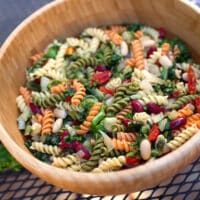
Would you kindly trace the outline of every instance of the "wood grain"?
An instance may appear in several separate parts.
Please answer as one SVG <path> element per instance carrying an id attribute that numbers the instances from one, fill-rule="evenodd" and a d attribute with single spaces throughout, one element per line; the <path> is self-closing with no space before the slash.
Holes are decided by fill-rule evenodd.
<path id="1" fill-rule="evenodd" d="M 1 86 L 0 95 L 1 99 L 0 104 L 0 138 L 3 143 L 17 160 L 33 173 L 50 183 L 75 192 L 106 195 L 132 192 L 156 185 L 165 179 L 172 176 L 191 162 L 200 155 L 200 133 L 197 134 L 177 150 L 161 158 L 132 169 L 102 174 L 81 173 L 71 172 L 48 165 L 39 161 L 31 155 L 24 145 L 23 137 L 17 129 L 16 120 L 18 113 L 15 101 L 19 87 L 25 83 L 25 68 L 30 64 L 28 58 L 33 54 L 41 51 L 49 43 L 55 38 L 62 38 L 80 33 L 83 29 L 89 26 L 96 26 L 108 24 L 119 24 L 125 22 L 139 22 L 156 27 L 164 27 L 172 34 L 176 35 L 185 41 L 191 48 L 198 61 L 200 53 L 199 45 L 200 41 L 199 32 L 200 34 L 200 11 L 195 7 L 189 7 L 187 1 L 183 0 L 148 0 L 142 0 L 138 1 L 132 0 L 58 0 L 42 8 L 27 19 L 19 26 L 14 31 L 5 42 L 0 50 L 0 82 Z"/>

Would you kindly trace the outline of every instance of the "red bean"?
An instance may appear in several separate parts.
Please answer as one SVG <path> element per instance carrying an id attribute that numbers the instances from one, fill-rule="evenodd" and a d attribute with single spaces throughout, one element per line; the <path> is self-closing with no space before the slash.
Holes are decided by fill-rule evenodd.
<path id="1" fill-rule="evenodd" d="M 174 120 L 171 121 L 170 126 L 171 129 L 176 129 L 181 127 L 182 126 L 186 124 L 186 118 L 185 117 L 182 117 L 178 118 Z"/>
<path id="2" fill-rule="evenodd" d="M 151 54 L 153 54 L 154 51 L 157 51 L 157 48 L 154 46 L 152 46 L 148 49 L 147 54 L 147 58 L 149 58 Z"/>
<path id="3" fill-rule="evenodd" d="M 147 108 L 150 113 L 157 114 L 161 112 L 165 112 L 167 110 L 165 108 L 161 107 L 156 104 L 152 102 L 151 102 L 147 104 Z"/>
<path id="4" fill-rule="evenodd" d="M 132 108 L 134 112 L 144 112 L 144 109 L 142 104 L 137 100 L 132 100 L 131 102 Z"/>

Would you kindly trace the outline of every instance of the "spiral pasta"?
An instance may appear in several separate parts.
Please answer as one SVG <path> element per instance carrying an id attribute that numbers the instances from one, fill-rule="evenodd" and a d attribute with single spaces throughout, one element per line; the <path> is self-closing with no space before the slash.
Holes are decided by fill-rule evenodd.
<path id="1" fill-rule="evenodd" d="M 44 115 L 42 119 L 42 133 L 43 135 L 47 134 L 51 134 L 53 122 L 54 122 L 54 115 L 52 111 L 48 109 L 46 109 L 45 111 L 44 109 L 43 115 Z"/>
<path id="2" fill-rule="evenodd" d="M 161 49 L 159 48 L 158 50 L 153 52 L 150 56 L 148 60 L 148 63 L 151 64 L 155 64 L 161 56 Z"/>
<path id="3" fill-rule="evenodd" d="M 115 149 L 118 150 L 125 151 L 126 152 L 130 152 L 132 149 L 131 143 L 127 141 L 123 140 L 119 140 L 114 138 L 115 139 L 112 139 L 113 144 Z"/>
<path id="4" fill-rule="evenodd" d="M 181 53 L 179 48 L 178 45 L 175 45 L 173 51 L 174 58 L 176 59 L 180 54 Z"/>
<path id="5" fill-rule="evenodd" d="M 73 72 L 77 70 L 78 70 L 82 67 L 91 66 L 97 66 L 98 64 L 98 60 L 95 58 L 91 57 L 89 58 L 81 58 L 77 60 L 76 61 L 71 63 L 69 67 L 68 67 L 66 72 L 67 78 L 72 79 L 76 78 L 76 73 Z"/>
<path id="6" fill-rule="evenodd" d="M 114 78 L 109 81 L 106 85 L 105 87 L 111 90 L 114 90 L 120 86 L 122 82 L 121 78 L 117 77 L 119 78 Z"/>
<path id="7" fill-rule="evenodd" d="M 125 62 L 125 65 L 128 66 L 134 67 L 136 63 L 136 59 L 134 58 L 130 58 L 131 59 L 127 59 Z"/>
<path id="8" fill-rule="evenodd" d="M 27 106 L 25 102 L 25 100 L 23 96 L 21 95 L 19 95 L 16 99 L 17 106 L 21 112 L 24 112 L 26 110 Z"/>
<path id="9" fill-rule="evenodd" d="M 79 106 L 81 102 L 81 101 L 84 97 L 86 93 L 85 94 L 86 89 L 85 89 L 84 85 L 75 80 L 73 82 L 73 86 L 76 91 L 76 92 L 72 98 L 71 101 L 73 106 Z"/>
<path id="10" fill-rule="evenodd" d="M 40 60 L 44 55 L 43 51 L 42 53 L 38 53 L 30 57 L 30 59 L 33 63 L 34 64 Z"/>
<path id="11" fill-rule="evenodd" d="M 74 164 L 78 163 L 79 159 L 78 160 L 77 156 L 73 155 L 68 155 L 65 157 L 53 157 L 52 160 L 52 165 L 56 167 L 62 168 L 66 168 L 73 165 Z"/>
<path id="12" fill-rule="evenodd" d="M 200 114 L 199 113 L 195 113 L 197 114 L 194 114 L 187 118 L 187 121 L 185 127 L 189 127 L 195 124 L 196 124 L 197 127 L 200 128 Z"/>
<path id="13" fill-rule="evenodd" d="M 169 53 L 170 49 L 170 44 L 168 43 L 164 43 L 162 46 L 161 55 L 167 55 Z"/>
<path id="14" fill-rule="evenodd" d="M 59 147 L 50 145 L 43 144 L 42 142 L 32 142 L 32 144 L 30 148 L 33 150 L 35 150 L 39 152 L 50 154 L 56 156 L 57 156 L 61 153 L 61 149 Z"/>
<path id="15" fill-rule="evenodd" d="M 146 94 L 143 96 L 135 98 L 140 100 L 139 101 L 143 104 L 146 104 L 151 102 L 155 103 L 159 105 L 167 105 L 168 103 L 168 99 L 167 99 L 168 97 L 167 96 L 163 96 L 154 94 Z"/>
<path id="16" fill-rule="evenodd" d="M 127 106 L 118 113 L 116 115 L 117 121 L 120 123 L 125 117 L 128 113 L 132 111 L 132 107 L 131 104 L 128 104 Z"/>
<path id="17" fill-rule="evenodd" d="M 61 83 L 61 84 L 51 87 L 51 92 L 52 94 L 56 94 L 63 93 L 65 90 L 66 92 L 67 86 L 65 83 Z"/>
<path id="18" fill-rule="evenodd" d="M 32 97 L 31 92 L 25 87 L 23 87 L 21 86 L 19 90 L 21 95 L 22 95 L 26 104 L 29 105 L 30 101 L 31 103 Z"/>
<path id="19" fill-rule="evenodd" d="M 140 41 L 139 40 L 135 40 L 135 41 L 131 43 L 132 45 L 133 52 L 135 60 L 136 60 L 136 64 L 135 64 L 137 68 L 141 70 L 144 69 L 144 59 L 142 45 Z"/>
<path id="20" fill-rule="evenodd" d="M 178 117 L 188 117 L 192 115 L 193 114 L 194 106 L 190 105 L 187 105 L 181 109 L 178 110 L 177 118 Z"/>
<path id="21" fill-rule="evenodd" d="M 119 123 L 119 122 L 116 123 L 111 126 L 112 133 L 116 133 L 122 131 L 126 130 L 125 129 L 124 125 Z"/>
<path id="22" fill-rule="evenodd" d="M 124 140 L 130 142 L 135 142 L 138 136 L 138 134 L 136 133 L 130 133 L 122 132 L 118 132 L 117 135 L 117 139 L 120 140 Z"/>
<path id="23" fill-rule="evenodd" d="M 159 35 L 158 31 L 150 27 L 146 26 L 145 25 L 142 29 L 142 31 L 146 34 L 150 36 L 156 41 L 160 40 L 159 39 Z"/>
<path id="24" fill-rule="evenodd" d="M 94 146 L 92 154 L 88 161 L 87 161 L 84 163 L 83 163 L 81 167 L 83 171 L 91 171 L 96 167 L 98 166 L 98 163 L 100 159 L 104 153 L 104 151 L 105 151 L 103 138 L 101 138 L 97 140 L 95 146 Z"/>
<path id="25" fill-rule="evenodd" d="M 124 26 L 116 25 L 112 26 L 111 25 L 111 30 L 115 32 L 120 33 L 128 29 Z"/>
<path id="26" fill-rule="evenodd" d="M 74 37 L 70 37 L 66 39 L 66 42 L 68 46 L 73 47 L 82 47 L 80 48 L 84 49 L 88 48 L 88 45 L 84 40 L 75 38 Z"/>
<path id="27" fill-rule="evenodd" d="M 105 172 L 109 171 L 116 170 L 120 169 L 124 164 L 125 166 L 125 156 L 118 156 L 120 157 L 108 158 L 104 161 L 100 163 L 98 167 L 92 170 L 94 171 L 91 171 L 97 173 L 101 172 Z"/>
<path id="28" fill-rule="evenodd" d="M 183 105 L 188 103 L 194 100 L 195 100 L 196 96 L 199 96 L 197 95 L 186 95 L 184 96 L 179 98 L 171 105 L 171 109 L 178 109 L 179 108 Z"/>
<path id="29" fill-rule="evenodd" d="M 105 65 L 109 65 L 110 61 L 111 58 L 113 54 L 113 49 L 112 51 L 111 47 L 105 44 L 101 45 L 101 50 L 103 53 L 103 61 Z"/>
<path id="30" fill-rule="evenodd" d="M 174 139 L 167 143 L 167 146 L 172 150 L 174 150 L 181 146 L 183 144 L 190 138 L 197 133 L 198 129 L 199 130 L 196 125 L 193 125 L 185 129 L 179 134 Z"/>
<path id="31" fill-rule="evenodd" d="M 117 32 L 110 30 L 105 30 L 104 32 L 114 44 L 119 45 L 121 44 L 123 40 L 122 36 L 120 36 Z"/>
<path id="32" fill-rule="evenodd" d="M 86 28 L 88 29 L 84 29 L 86 30 L 83 32 L 93 37 L 96 37 L 97 38 L 104 43 L 109 39 L 107 35 L 105 34 L 103 30 L 96 28 Z"/>
<path id="33" fill-rule="evenodd" d="M 135 113 L 133 117 L 134 120 L 140 122 L 146 123 L 149 118 L 150 120 L 150 116 L 145 112 L 138 112 L 140 113 Z"/>
<path id="34" fill-rule="evenodd" d="M 113 113 L 114 114 L 118 112 L 123 108 L 127 106 L 130 100 L 130 98 L 128 97 L 126 97 L 122 99 L 120 97 L 120 100 L 114 103 L 110 106 L 107 108 L 107 112 L 109 113 Z"/>
<path id="35" fill-rule="evenodd" d="M 91 124 L 91 123 L 94 118 L 99 112 L 102 105 L 102 103 L 98 102 L 96 103 L 92 106 L 88 115 L 86 119 L 80 127 L 80 128 L 81 129 L 77 130 L 77 134 L 83 135 L 87 133 L 89 131 Z"/>
<path id="36" fill-rule="evenodd" d="M 48 92 L 32 92 L 33 102 L 34 103 L 37 105 L 38 105 L 45 108 L 53 105 L 60 102 L 61 101 L 65 99 L 65 95 L 62 93 L 57 94 L 53 95 L 55 94 L 51 94 Z"/>
<path id="37" fill-rule="evenodd" d="M 139 30 L 134 33 L 134 34 L 137 39 L 141 39 L 139 38 L 143 37 L 144 34 L 142 30 Z"/>

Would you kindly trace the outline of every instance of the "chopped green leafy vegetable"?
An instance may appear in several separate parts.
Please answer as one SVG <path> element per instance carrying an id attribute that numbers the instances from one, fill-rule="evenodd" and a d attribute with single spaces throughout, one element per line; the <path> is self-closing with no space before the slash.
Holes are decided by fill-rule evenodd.
<path id="1" fill-rule="evenodd" d="M 4 146 L 0 144 L 0 172 L 2 172 L 6 170 L 19 171 L 23 168 L 22 167 L 9 153 Z"/>

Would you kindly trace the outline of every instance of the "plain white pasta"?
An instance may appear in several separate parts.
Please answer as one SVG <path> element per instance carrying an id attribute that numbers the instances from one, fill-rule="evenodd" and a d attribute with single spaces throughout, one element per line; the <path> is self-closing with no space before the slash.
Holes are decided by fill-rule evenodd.
<path id="1" fill-rule="evenodd" d="M 65 43 L 61 45 L 57 54 L 56 57 L 55 61 L 55 65 L 59 68 L 65 67 L 66 61 L 65 63 L 65 58 L 64 58 L 67 47 L 68 49 L 68 44 Z"/>
<path id="2" fill-rule="evenodd" d="M 80 48 L 84 49 L 88 48 L 88 45 L 84 40 L 71 37 L 69 38 L 67 38 L 66 41 L 67 45 L 69 45 L 71 47 L 82 47 Z"/>
<path id="3" fill-rule="evenodd" d="M 51 154 L 56 156 L 60 154 L 61 153 L 61 149 L 57 146 L 55 146 L 44 144 L 41 142 L 32 142 L 32 144 L 30 148 L 31 149 L 44 153 Z"/>
<path id="4" fill-rule="evenodd" d="M 68 169 L 66 170 L 75 171 L 81 171 L 81 169 L 82 169 L 80 164 L 73 164 L 65 169 Z"/>
<path id="5" fill-rule="evenodd" d="M 121 78 L 117 77 L 119 78 L 114 78 L 109 81 L 106 85 L 105 87 L 111 90 L 114 90 L 121 85 L 122 81 Z"/>
<path id="6" fill-rule="evenodd" d="M 168 96 L 163 96 L 151 93 L 152 94 L 147 94 L 147 92 L 141 91 L 140 91 L 135 95 L 131 96 L 132 99 L 138 99 L 143 105 L 146 104 L 151 103 L 149 102 L 157 103 L 155 104 L 166 106 L 168 103 Z"/>
<path id="7" fill-rule="evenodd" d="M 147 63 L 154 64 L 158 61 L 161 56 L 161 48 L 158 48 L 157 51 L 155 51 L 152 53 L 147 61 L 149 62 Z"/>
<path id="8" fill-rule="evenodd" d="M 133 120 L 140 122 L 146 123 L 148 121 L 146 120 L 151 120 L 150 114 L 149 116 L 146 112 L 138 112 L 140 113 L 135 113 L 133 117 Z"/>
<path id="9" fill-rule="evenodd" d="M 159 32 L 152 28 L 147 26 L 143 26 L 145 27 L 142 27 L 141 31 L 142 29 L 144 33 L 150 36 L 156 41 L 160 40 L 159 39 Z"/>
<path id="10" fill-rule="evenodd" d="M 45 65 L 41 68 L 38 69 L 34 72 L 29 75 L 32 77 L 37 76 L 42 77 L 40 76 L 45 76 L 47 72 L 53 69 L 57 69 L 56 64 L 56 60 L 54 59 L 49 59 Z"/>
<path id="11" fill-rule="evenodd" d="M 26 110 L 27 106 L 24 99 L 22 95 L 19 95 L 16 99 L 17 106 L 21 112 L 24 112 Z"/>
<path id="12" fill-rule="evenodd" d="M 78 156 L 72 155 L 68 155 L 65 157 L 53 157 L 52 160 L 53 160 L 52 165 L 57 167 L 64 168 L 71 166 L 71 165 L 76 163 L 80 160 L 76 157 Z"/>
<path id="13" fill-rule="evenodd" d="M 84 33 L 89 35 L 93 37 L 96 37 L 101 41 L 105 43 L 109 38 L 108 37 L 104 32 L 102 29 L 96 28 L 88 28 L 86 29 L 85 29 Z"/>
<path id="14" fill-rule="evenodd" d="M 193 126 L 188 127 L 178 134 L 179 135 L 174 138 L 174 139 L 167 143 L 167 146 L 172 150 L 174 150 L 181 146 L 183 144 L 194 135 L 198 132 L 199 129 L 197 127 L 195 123 Z"/>
<path id="15" fill-rule="evenodd" d="M 37 76 L 39 77 L 46 76 L 52 78 L 52 79 L 61 80 L 61 81 L 66 80 L 65 74 L 64 63 L 63 66 L 60 62 L 60 65 L 56 65 L 56 60 L 52 59 L 49 59 L 47 63 L 41 68 L 40 68 L 33 73 L 30 74 L 31 77 Z"/>
<path id="16" fill-rule="evenodd" d="M 97 168 L 93 169 L 92 173 L 93 172 L 98 173 L 102 172 L 106 172 L 119 169 L 123 166 L 124 166 L 126 161 L 125 156 L 118 156 L 120 157 L 108 158 L 104 161 L 101 162 Z"/>

